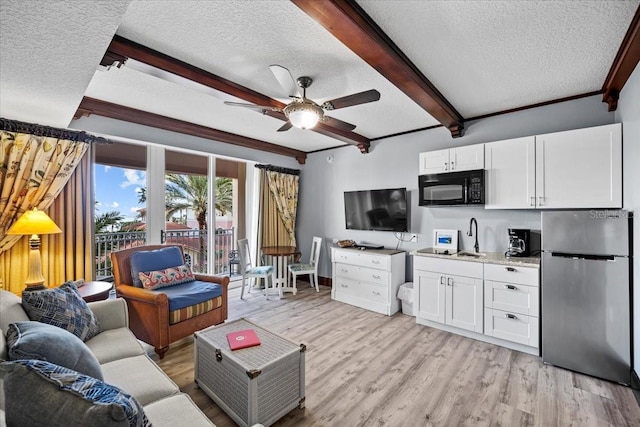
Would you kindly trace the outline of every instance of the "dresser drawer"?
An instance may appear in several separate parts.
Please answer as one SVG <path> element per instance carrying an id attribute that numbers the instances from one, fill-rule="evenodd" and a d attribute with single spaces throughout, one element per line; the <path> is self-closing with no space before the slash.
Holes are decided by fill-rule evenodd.
<path id="1" fill-rule="evenodd" d="M 539 319 L 535 317 L 508 312 L 489 308 L 485 308 L 484 312 L 485 316 L 485 335 L 538 348 L 539 346 Z"/>
<path id="2" fill-rule="evenodd" d="M 370 301 L 384 304 L 388 304 L 388 289 L 386 286 L 373 283 L 365 283 L 352 280 L 345 278 L 337 278 L 336 289 L 336 294 L 341 295 L 347 295 Z"/>
<path id="3" fill-rule="evenodd" d="M 485 280 L 484 285 L 484 301 L 485 307 L 509 312 L 537 317 L 539 316 L 539 289 L 538 287 Z"/>
<path id="4" fill-rule="evenodd" d="M 357 281 L 377 283 L 383 285 L 387 285 L 389 281 L 389 272 L 370 268 L 366 268 L 347 264 L 337 263 L 335 264 L 336 272 L 336 276 L 342 277 Z"/>
<path id="5" fill-rule="evenodd" d="M 492 264 L 487 263 L 484 267 L 484 276 L 485 280 L 497 281 L 515 284 L 521 284 L 531 286 L 538 286 L 539 278 L 539 269 L 532 267 L 526 267 Z"/>
<path id="6" fill-rule="evenodd" d="M 350 250 L 335 250 L 334 255 L 334 262 L 338 263 L 349 264 L 365 267 L 367 267 L 384 270 L 390 270 L 390 257 L 381 255 L 368 254 L 362 251 Z"/>
<path id="7" fill-rule="evenodd" d="M 351 295 L 355 296 L 359 295 L 361 287 L 359 282 L 341 277 L 336 277 L 336 283 L 332 286 L 335 286 L 336 293 L 340 294 Z"/>

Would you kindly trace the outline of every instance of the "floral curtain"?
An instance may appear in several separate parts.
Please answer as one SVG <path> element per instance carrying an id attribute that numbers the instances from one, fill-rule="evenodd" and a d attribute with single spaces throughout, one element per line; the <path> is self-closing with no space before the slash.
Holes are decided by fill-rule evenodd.
<path id="1" fill-rule="evenodd" d="M 61 191 L 87 149 L 87 144 L 83 142 L 59 139 L 1 130 L 0 135 L 0 180 L 1 184 L 0 193 L 0 253 L 9 249 L 22 237 L 5 234 L 11 224 L 24 212 L 35 207 L 41 210 L 47 210 Z"/>
<path id="2" fill-rule="evenodd" d="M 266 171 L 269 188 L 275 202 L 278 212 L 286 230 L 289 235 L 290 245 L 296 247 L 295 226 L 298 200 L 299 176 L 273 171 Z"/>

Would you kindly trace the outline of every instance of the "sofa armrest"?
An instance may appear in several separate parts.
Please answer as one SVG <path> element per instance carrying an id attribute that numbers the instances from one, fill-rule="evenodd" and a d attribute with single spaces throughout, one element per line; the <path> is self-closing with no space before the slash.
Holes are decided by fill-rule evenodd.
<path id="1" fill-rule="evenodd" d="M 127 307 L 125 300 L 120 298 L 91 302 L 88 305 L 97 318 L 102 330 L 107 330 L 116 329 L 124 327 L 128 328 L 129 322 Z"/>
<path id="2" fill-rule="evenodd" d="M 208 282 L 212 283 L 216 283 L 222 286 L 224 293 L 226 293 L 228 285 L 230 280 L 228 276 L 224 276 L 208 275 L 195 273 L 194 276 L 196 280 Z"/>

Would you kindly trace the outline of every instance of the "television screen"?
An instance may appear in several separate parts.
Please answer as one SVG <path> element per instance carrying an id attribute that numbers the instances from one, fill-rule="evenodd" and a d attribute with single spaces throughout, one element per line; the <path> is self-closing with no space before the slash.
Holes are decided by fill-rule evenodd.
<path id="1" fill-rule="evenodd" d="M 397 188 L 393 189 L 386 189 L 344 192 L 346 227 L 347 229 L 403 232 L 408 232 L 407 195 L 406 188 Z"/>

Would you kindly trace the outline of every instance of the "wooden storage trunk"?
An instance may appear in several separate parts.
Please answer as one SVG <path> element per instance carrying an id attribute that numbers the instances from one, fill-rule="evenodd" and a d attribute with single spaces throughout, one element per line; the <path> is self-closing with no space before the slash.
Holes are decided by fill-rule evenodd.
<path id="1" fill-rule="evenodd" d="M 241 426 L 250 426 L 257 423 L 269 426 L 296 407 L 304 408 L 305 392 L 305 344 L 298 345 L 287 339 L 243 318 L 238 320 L 211 327 L 195 333 L 195 383 Z M 226 337 L 228 333 L 253 328 L 262 343 L 257 346 L 231 351 Z"/>

